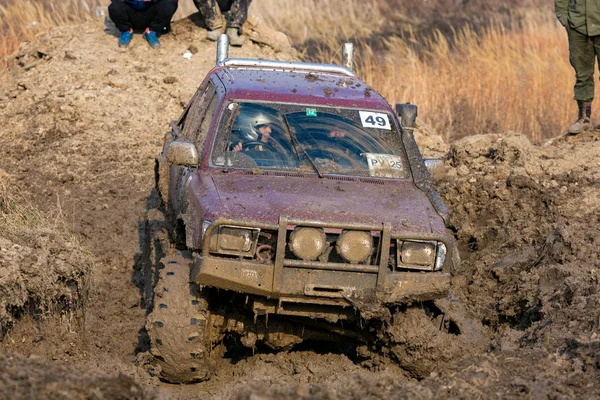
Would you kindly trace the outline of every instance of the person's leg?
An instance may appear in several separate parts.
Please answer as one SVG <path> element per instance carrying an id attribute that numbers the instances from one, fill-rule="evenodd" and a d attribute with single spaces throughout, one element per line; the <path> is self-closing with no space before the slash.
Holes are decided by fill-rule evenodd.
<path id="1" fill-rule="evenodd" d="M 573 134 L 579 133 L 590 128 L 591 124 L 591 103 L 594 97 L 594 81 L 593 77 L 595 57 L 594 46 L 590 37 L 567 27 L 569 42 L 570 62 L 574 69 L 576 74 L 576 82 L 574 88 L 574 97 L 578 105 L 578 120 L 568 128 L 568 133 Z"/>
<path id="2" fill-rule="evenodd" d="M 206 24 L 207 28 L 211 31 L 215 31 L 221 29 L 223 25 L 223 17 L 219 5 L 216 0 L 194 0 L 194 3 L 202 15 Z"/>
<path id="3" fill-rule="evenodd" d="M 600 35 L 596 35 L 598 36 L 594 36 L 590 37 L 590 41 L 592 44 L 594 51 L 594 53 L 598 62 L 598 66 L 600 71 Z"/>
<path id="4" fill-rule="evenodd" d="M 590 39 L 594 48 L 595 55 L 597 60 L 599 71 L 600 69 L 600 34 L 596 36 L 590 37 Z M 600 125 L 594 127 L 595 130 L 600 130 Z"/>
<path id="5" fill-rule="evenodd" d="M 121 33 L 118 42 L 118 46 L 122 48 L 128 47 L 133 36 L 133 31 L 135 11 L 125 3 L 121 1 L 112 1 L 108 8 L 110 18 Z"/>
<path id="6" fill-rule="evenodd" d="M 122 32 L 129 31 L 133 26 L 132 22 L 135 11 L 125 3 L 121 1 L 112 1 L 108 7 L 109 17 L 114 23 L 118 30 Z"/>
<path id="7" fill-rule="evenodd" d="M 137 11 L 135 15 L 135 20 L 134 29 L 144 30 L 143 36 L 150 46 L 157 49 L 160 46 L 159 35 L 167 33 L 170 29 L 170 22 L 178 7 L 178 0 L 159 0 L 143 11 Z"/>
<path id="8" fill-rule="evenodd" d="M 151 16 L 151 19 L 147 26 L 152 30 L 160 34 L 168 33 L 170 29 L 170 23 L 178 7 L 178 0 L 161 0 L 152 5 L 148 11 Z"/>
<path id="9" fill-rule="evenodd" d="M 241 28 L 247 19 L 249 5 L 250 7 L 251 0 L 237 0 L 233 2 L 230 10 L 227 14 L 227 34 L 229 38 L 230 44 L 234 46 L 242 46 L 243 42 L 243 38 L 240 36 L 240 32 Z"/>
<path id="10" fill-rule="evenodd" d="M 233 4 L 236 0 L 216 0 L 218 4 L 220 10 L 222 14 L 229 12 Z"/>
<path id="11" fill-rule="evenodd" d="M 227 28 L 235 28 L 240 29 L 246 21 L 248 16 L 248 10 L 250 6 L 252 0 L 237 0 L 233 2 L 230 10 L 227 14 Z"/>
<path id="12" fill-rule="evenodd" d="M 594 68 L 594 47 L 589 37 L 569 28 L 567 29 L 569 41 L 570 62 L 574 69 L 576 74 L 576 82 L 574 88 L 574 99 L 580 101 L 592 101 L 594 97 L 594 82 L 593 78 Z"/>

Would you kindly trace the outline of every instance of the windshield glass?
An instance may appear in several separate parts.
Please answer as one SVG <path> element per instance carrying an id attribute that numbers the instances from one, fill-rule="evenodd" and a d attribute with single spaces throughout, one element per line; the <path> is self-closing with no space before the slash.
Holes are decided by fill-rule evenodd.
<path id="1" fill-rule="evenodd" d="M 409 170 L 399 132 L 392 117 L 387 113 L 358 109 L 346 109 L 283 104 L 239 102 L 237 108 L 230 105 L 229 110 L 236 113 L 232 123 L 221 125 L 216 138 L 212 154 L 212 164 L 219 167 L 302 172 L 314 172 L 320 175 L 328 174 L 405 179 L 409 177 Z M 222 121 L 232 119 L 225 116 Z"/>

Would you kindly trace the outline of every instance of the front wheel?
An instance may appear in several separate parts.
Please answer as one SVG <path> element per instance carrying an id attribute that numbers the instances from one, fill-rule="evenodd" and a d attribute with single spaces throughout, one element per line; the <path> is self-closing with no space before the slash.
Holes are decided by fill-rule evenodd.
<path id="1" fill-rule="evenodd" d="M 160 260 L 164 267 L 160 272 L 159 278 L 154 291 L 154 310 L 148 315 L 146 326 L 151 342 L 151 352 L 160 371 L 159 378 L 174 383 L 190 383 L 209 379 L 211 371 L 214 367 L 214 362 L 211 358 L 212 342 L 209 334 L 211 314 L 208 308 L 208 301 L 205 293 L 198 285 L 191 283 L 189 278 L 190 272 L 191 258 L 180 252 Z"/>

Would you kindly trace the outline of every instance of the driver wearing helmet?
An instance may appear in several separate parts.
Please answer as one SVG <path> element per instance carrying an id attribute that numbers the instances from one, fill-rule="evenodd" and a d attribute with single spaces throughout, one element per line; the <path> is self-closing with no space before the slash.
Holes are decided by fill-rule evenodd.
<path id="1" fill-rule="evenodd" d="M 251 137 L 252 136 L 258 139 L 254 141 L 248 146 L 245 146 L 243 142 L 239 141 L 233 149 L 234 152 L 245 151 L 243 150 L 263 151 L 267 150 L 267 145 L 272 148 L 272 142 L 271 138 L 272 130 L 271 125 L 271 120 L 263 115 L 260 114 L 250 120 Z M 263 147 L 262 143 L 266 144 Z"/>

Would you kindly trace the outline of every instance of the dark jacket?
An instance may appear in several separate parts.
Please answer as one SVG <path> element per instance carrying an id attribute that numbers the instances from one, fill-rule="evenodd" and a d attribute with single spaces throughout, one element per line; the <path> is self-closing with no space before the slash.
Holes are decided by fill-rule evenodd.
<path id="1" fill-rule="evenodd" d="M 600 35 L 600 1 L 596 0 L 555 0 L 555 15 L 564 27 L 568 23 L 570 28 L 589 36 L 593 36 Z"/>

